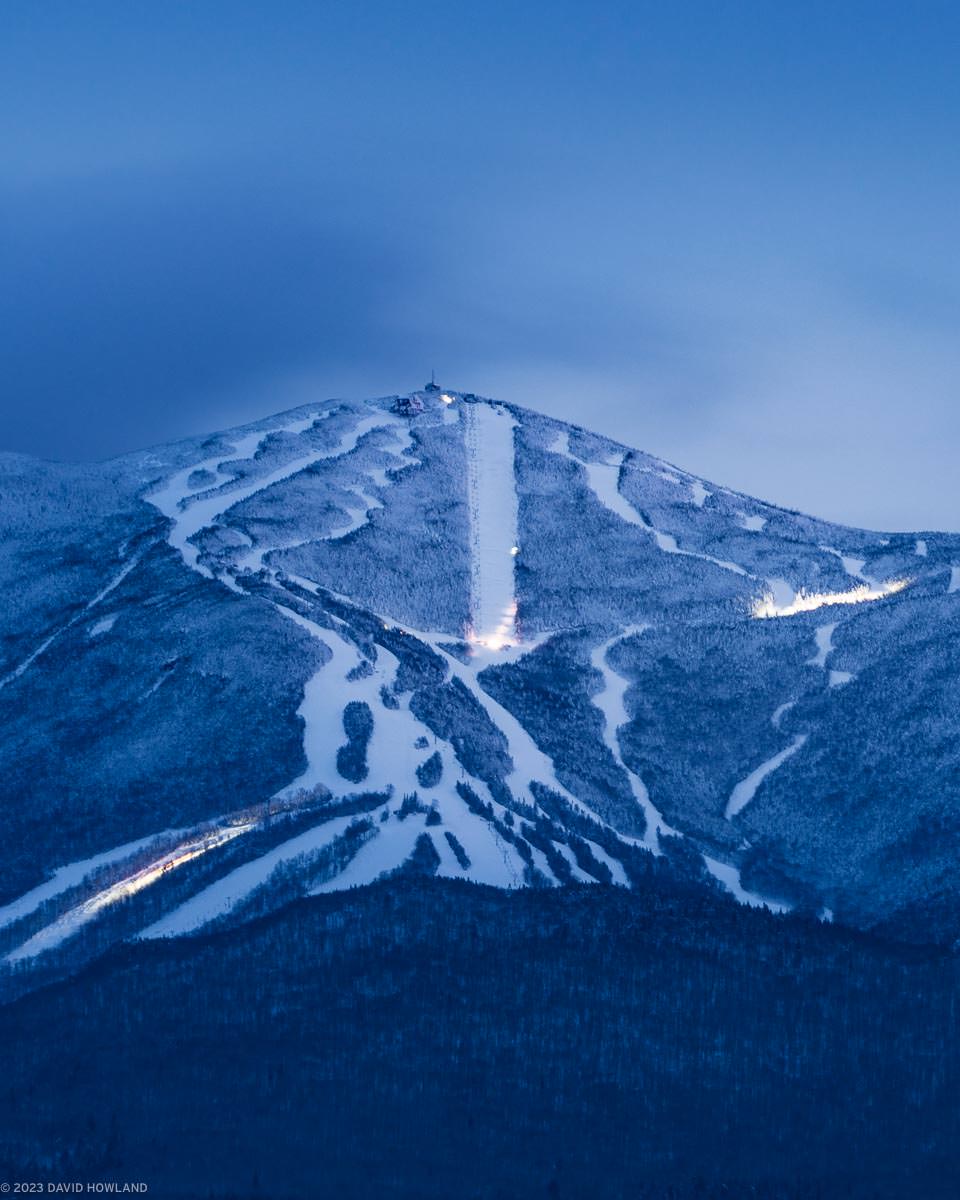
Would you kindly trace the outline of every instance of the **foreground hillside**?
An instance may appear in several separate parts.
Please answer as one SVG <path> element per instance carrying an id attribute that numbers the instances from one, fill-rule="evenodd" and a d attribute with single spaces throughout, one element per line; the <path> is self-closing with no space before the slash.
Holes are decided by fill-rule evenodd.
<path id="1" fill-rule="evenodd" d="M 892 946 L 834 926 L 769 914 L 656 879 L 646 887 L 502 891 L 464 883 L 408 879 L 309 900 L 216 936 L 144 943 L 115 951 L 75 978 L 0 1009 L 0 1042 L 6 1050 L 0 1112 L 4 1177 L 144 1180 L 163 1197 L 495 1198 L 762 1197 L 766 1200 L 953 1198 L 960 1164 L 960 1065 L 955 1036 L 957 963 L 940 952 Z"/>

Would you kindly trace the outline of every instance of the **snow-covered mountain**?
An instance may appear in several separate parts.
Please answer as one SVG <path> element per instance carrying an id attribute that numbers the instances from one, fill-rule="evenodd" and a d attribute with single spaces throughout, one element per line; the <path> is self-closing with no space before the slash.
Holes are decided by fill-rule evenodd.
<path id="1" fill-rule="evenodd" d="M 176 936 L 265 913 L 300 895 L 350 887 L 398 870 L 463 878 L 504 888 L 632 882 L 668 870 L 751 903 L 928 941 L 960 937 L 957 684 L 960 673 L 960 536 L 879 534 L 830 525 L 712 485 L 649 455 L 519 407 L 432 387 L 404 398 L 319 403 L 214 436 L 83 468 L 0 456 L 1 649 L 0 955 L 14 972 L 62 970 L 122 938 Z"/>

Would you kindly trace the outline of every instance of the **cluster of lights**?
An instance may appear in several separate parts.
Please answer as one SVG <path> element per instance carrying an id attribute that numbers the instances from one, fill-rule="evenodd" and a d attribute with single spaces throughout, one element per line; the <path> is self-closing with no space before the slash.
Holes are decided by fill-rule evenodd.
<path id="1" fill-rule="evenodd" d="M 486 634 L 480 634 L 472 630 L 467 632 L 466 639 L 471 646 L 496 652 L 518 644 L 516 634 L 515 621 L 518 604 L 514 601 L 503 610 L 502 618 L 496 629 Z"/>
<path id="2" fill-rule="evenodd" d="M 909 585 L 910 579 L 896 579 L 881 583 L 864 584 L 842 592 L 819 592 L 807 593 L 802 588 L 788 604 L 778 604 L 772 594 L 768 593 L 753 602 L 752 617 L 760 618 L 784 617 L 817 610 L 825 606 L 858 604 L 884 598 L 901 591 Z"/>
<path id="3" fill-rule="evenodd" d="M 251 821 L 226 827 L 187 841 L 135 873 L 116 882 L 66 912 L 51 925 L 41 930 L 19 948 L 8 955 L 6 961 L 13 962 L 32 957 L 50 946 L 54 946 L 77 931 L 105 908 L 137 894 L 154 883 L 164 875 L 247 832 L 256 825 Z"/>

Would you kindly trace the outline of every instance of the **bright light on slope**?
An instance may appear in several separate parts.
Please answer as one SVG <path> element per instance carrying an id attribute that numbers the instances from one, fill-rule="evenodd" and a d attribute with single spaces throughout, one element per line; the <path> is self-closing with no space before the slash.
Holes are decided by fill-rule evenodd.
<path id="1" fill-rule="evenodd" d="M 515 601 L 503 610 L 502 618 L 496 629 L 489 633 L 480 633 L 470 630 L 466 636 L 467 642 L 472 646 L 489 650 L 496 652 L 517 644 L 515 616 L 517 612 L 517 605 Z"/>
<path id="2" fill-rule="evenodd" d="M 754 618 L 784 617 L 812 611 L 827 606 L 856 604 L 881 599 L 901 591 L 909 585 L 910 579 L 896 579 L 882 583 L 864 584 L 842 592 L 808 593 L 801 589 L 788 604 L 779 604 L 770 592 L 753 602 L 751 611 Z"/>
<path id="3" fill-rule="evenodd" d="M 442 394 L 440 398 L 444 404 L 448 405 L 452 405 L 454 402 L 454 397 L 450 395 L 446 394 Z"/>
<path id="4" fill-rule="evenodd" d="M 254 828 L 256 822 L 247 822 L 216 830 L 185 842 L 131 875 L 123 878 L 83 901 L 57 918 L 52 924 L 41 929 L 17 949 L 6 956 L 6 961 L 12 963 L 31 958 L 57 946 L 93 919 L 105 908 L 136 895 L 165 875 L 208 852 L 219 847 Z"/>

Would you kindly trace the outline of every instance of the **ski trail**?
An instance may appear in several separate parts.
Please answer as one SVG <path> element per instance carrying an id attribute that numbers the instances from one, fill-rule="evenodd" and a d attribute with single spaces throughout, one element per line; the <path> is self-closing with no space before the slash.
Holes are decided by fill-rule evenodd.
<path id="1" fill-rule="evenodd" d="M 252 458 L 265 440 L 271 435 L 282 432 L 295 433 L 303 431 L 303 422 L 275 428 L 256 435 L 258 439 L 250 452 L 253 435 L 239 443 L 231 457 L 222 454 L 179 473 L 163 488 L 144 497 L 173 522 L 167 540 L 181 555 L 186 565 L 208 578 L 214 578 L 213 573 L 199 561 L 200 549 L 189 540 L 203 529 L 215 525 L 226 510 L 255 494 L 289 478 L 318 462 L 339 457 L 350 452 L 364 434 L 377 427 L 389 427 L 390 422 L 381 412 L 361 418 L 332 450 L 315 450 L 294 459 L 255 481 L 237 486 L 224 493 L 209 495 L 210 487 L 204 487 L 203 496 L 184 506 L 191 495 L 188 480 L 195 470 L 217 467 L 219 483 L 227 482 L 230 476 L 219 468 L 221 463 L 240 461 L 241 452 L 247 451 L 246 458 Z M 317 414 L 308 424 L 312 423 L 322 414 Z"/>
<path id="2" fill-rule="evenodd" d="M 468 640 L 495 651 L 516 642 L 516 604 L 514 580 L 514 557 L 518 550 L 518 501 L 516 489 L 514 459 L 514 430 L 516 422 L 506 409 L 478 401 L 464 406 L 467 461 L 467 490 L 470 519 L 470 601 L 471 623 Z"/>
<path id="3" fill-rule="evenodd" d="M 729 821 L 744 809 L 754 798 L 763 781 L 793 755 L 802 748 L 807 739 L 806 733 L 795 736 L 790 745 L 760 765 L 744 779 L 736 784 L 726 806 L 725 817 Z"/>
<path id="4" fill-rule="evenodd" d="M 123 861 L 162 838 L 182 836 L 182 831 L 177 830 L 149 836 L 114 848 L 89 858 L 57 868 L 49 879 L 0 909 L 0 928 L 3 928 L 32 913 L 46 901 L 55 897 L 82 883 L 91 875 L 100 869 Z"/>
<path id="5" fill-rule="evenodd" d="M 588 482 L 598 499 L 608 508 L 624 519 L 639 526 L 652 536 L 658 548 L 663 552 L 704 561 L 723 570 L 745 577 L 754 578 L 738 564 L 698 552 L 680 548 L 674 536 L 655 529 L 619 491 L 619 477 L 625 456 L 612 463 L 580 463 L 587 475 Z"/>
<path id="6" fill-rule="evenodd" d="M 739 871 L 736 867 L 722 862 L 704 854 L 702 857 L 707 869 L 739 903 L 755 907 L 765 907 L 775 913 L 789 912 L 792 907 L 788 904 L 770 899 L 745 889 L 742 885 Z"/>
<path id="7" fill-rule="evenodd" d="M 816 654 L 805 663 L 808 665 L 825 669 L 826 667 L 827 659 L 834 649 L 832 641 L 833 634 L 839 623 L 835 621 L 817 626 L 815 630 L 815 640 L 817 648 Z"/>
<path id="8" fill-rule="evenodd" d="M 845 554 L 836 548 L 820 544 L 819 549 L 834 556 L 840 560 L 846 574 L 855 579 L 867 584 L 874 582 L 864 571 L 866 560 Z"/>
<path id="9" fill-rule="evenodd" d="M 100 619 L 92 626 L 88 632 L 88 637 L 92 640 L 97 638 L 108 632 L 112 629 L 116 622 L 118 614 L 114 613 Z"/>
<path id="10" fill-rule="evenodd" d="M 496 701 L 479 683 L 476 667 L 463 662 L 447 648 L 450 641 L 449 633 L 417 630 L 392 620 L 388 627 L 401 631 L 431 647 L 445 662 L 452 676 L 456 677 L 485 709 L 492 723 L 505 737 L 515 769 L 503 780 L 514 792 L 523 793 L 532 805 L 536 803 L 529 785 L 535 781 L 544 784 L 561 795 L 578 810 L 591 817 L 597 816 L 573 796 L 558 779 L 551 759 L 538 747 L 529 733 L 511 712 Z M 296 621 L 332 648 L 328 630 L 324 629 L 282 605 L 277 605 L 284 615 Z M 340 662 L 344 673 L 358 662 L 357 649 L 347 642 L 350 654 Z M 316 594 L 319 585 L 301 577 L 290 576 L 291 580 Z M 431 731 L 417 723 L 416 733 L 434 737 Z M 390 663 L 397 660 L 382 647 L 378 647 L 378 658 L 389 655 Z M 517 647 L 503 649 L 505 658 L 520 652 Z M 321 668 L 316 677 L 317 689 L 321 692 L 320 677 L 326 668 Z M 378 697 L 378 688 L 371 688 L 371 694 Z M 404 712 L 415 721 L 407 708 L 401 707 Z M 300 715 L 307 717 L 306 710 L 301 706 Z M 349 602 L 349 597 L 340 596 L 344 601 Z M 301 779 L 297 786 L 305 786 Z"/>
<path id="11" fill-rule="evenodd" d="M 691 494 L 692 503 L 697 507 L 702 508 L 706 500 L 712 494 L 703 484 L 700 480 L 695 479 L 690 481 L 689 486 Z"/>
<path id="12" fill-rule="evenodd" d="M 33 663 L 37 661 L 60 636 L 78 623 L 93 609 L 115 590 L 138 564 L 142 556 L 137 555 L 127 561 L 102 589 L 72 618 L 52 633 L 19 665 L 0 680 L 0 691 L 8 685 L 24 674 Z"/>
<path id="13" fill-rule="evenodd" d="M 951 566 L 950 570 L 951 572 L 947 592 L 949 594 L 960 591 L 960 566 Z"/>
<path id="14" fill-rule="evenodd" d="M 795 593 L 784 581 L 771 579 L 767 581 L 770 590 L 763 596 L 755 600 L 752 606 L 752 617 L 759 619 L 767 619 L 792 616 L 801 613 L 817 610 L 822 607 L 860 604 L 880 600 L 904 590 L 912 582 L 909 578 L 891 580 L 881 583 L 863 583 L 844 592 L 809 593 L 802 589 Z M 783 585 L 791 594 L 788 598 L 777 594 L 774 585 Z"/>
<path id="15" fill-rule="evenodd" d="M 248 571 L 257 572 L 263 568 L 265 555 L 277 550 L 289 550 L 316 541 L 339 541 L 369 522 L 371 512 L 384 506 L 381 499 L 365 490 L 363 484 L 357 483 L 349 486 L 352 502 L 347 505 L 347 522 L 326 535 L 317 535 L 309 539 L 287 543 L 257 544 L 246 550 L 238 560 L 234 569 L 237 573 Z M 399 465 L 415 443 L 407 426 L 396 423 L 393 417 L 394 424 L 377 424 L 372 427 L 390 431 L 400 443 L 390 450 L 385 450 Z M 330 451 L 325 451 L 319 460 L 345 457 L 356 448 L 361 436 L 354 429 L 346 434 L 337 447 Z M 358 471 L 369 484 L 382 489 L 390 484 L 385 469 L 372 468 Z M 408 456 L 404 462 L 411 465 L 420 461 Z"/>
<path id="16" fill-rule="evenodd" d="M 630 718 L 625 705 L 625 694 L 630 682 L 616 673 L 607 661 L 608 652 L 616 643 L 646 631 L 649 626 L 639 625 L 624 630 L 593 650 L 591 656 L 592 667 L 601 673 L 605 685 L 603 690 L 591 699 L 604 717 L 603 737 L 615 760 L 627 774 L 634 796 L 644 813 L 646 828 L 642 844 L 655 855 L 660 855 L 659 834 L 677 836 L 677 831 L 668 826 L 659 811 L 653 804 L 643 780 L 628 768 L 622 757 L 617 734 L 620 728 L 629 723 Z"/>
<path id="17" fill-rule="evenodd" d="M 411 816 L 401 823 L 396 822 L 388 835 L 381 826 L 378 833 L 362 845 L 358 852 L 340 873 L 310 889 L 309 894 L 314 895 L 343 890 L 368 884 L 402 866 L 413 851 L 419 836 L 426 831 L 424 817 Z"/>
<path id="18" fill-rule="evenodd" d="M 277 866 L 330 844 L 357 818 L 351 815 L 329 821 L 282 843 L 266 853 L 243 864 L 199 892 L 184 903 L 139 933 L 139 939 L 169 937 L 192 933 L 219 917 L 227 915 L 268 879 Z"/>
<path id="19" fill-rule="evenodd" d="M 536 780 L 562 796 L 579 810 L 595 817 L 557 778 L 552 760 L 538 747 L 532 737 L 512 713 L 500 704 L 482 688 L 473 671 L 440 646 L 436 646 L 437 650 L 444 655 L 452 674 L 456 676 L 486 710 L 491 721 L 506 738 L 509 752 L 514 764 L 514 770 L 504 781 L 511 790 L 524 793 L 531 803 L 536 804 L 530 785 Z"/>
<path id="20" fill-rule="evenodd" d="M 791 700 L 779 705 L 774 711 L 771 717 L 771 722 L 774 727 L 779 729 L 781 723 L 784 716 L 790 709 L 794 707 L 797 702 L 796 700 Z"/>
<path id="21" fill-rule="evenodd" d="M 386 708 L 381 701 L 381 689 L 393 683 L 399 664 L 397 658 L 382 646 L 377 646 L 377 660 L 370 673 L 348 681 L 346 677 L 362 660 L 357 648 L 337 632 L 319 626 L 278 602 L 276 608 L 328 647 L 334 656 L 305 684 L 304 699 L 297 712 L 305 722 L 303 745 L 308 764 L 304 773 L 277 794 L 284 797 L 321 784 L 338 796 L 358 790 L 405 794 L 417 792 L 425 803 L 437 802 L 444 826 L 456 834 L 471 860 L 471 868 L 456 875 L 501 887 L 517 887 L 523 864 L 512 861 L 517 857 L 512 848 L 507 853 L 495 829 L 472 813 L 454 786 L 463 773 L 447 743 L 436 746 L 436 736 L 409 711 L 409 699 L 397 697 L 399 708 Z M 346 742 L 342 710 L 350 700 L 366 701 L 374 715 L 374 726 L 367 750 L 367 774 L 361 785 L 352 785 L 338 773 L 336 750 Z M 425 736 L 440 753 L 444 768 L 439 786 L 423 790 L 415 773 L 429 753 L 416 743 Z M 368 858 L 377 860 L 396 839 L 386 834 L 384 845 L 364 856 L 354 875 Z M 544 770 L 538 777 L 566 795 L 551 773 Z M 473 780 L 475 790 L 482 789 L 481 781 Z M 401 865 L 406 853 L 392 864 Z"/>
<path id="22" fill-rule="evenodd" d="M 254 828 L 254 821 L 212 831 L 186 841 L 132 874 L 123 878 L 89 897 L 40 930 L 20 946 L 5 957 L 5 961 L 12 964 L 35 957 L 57 947 L 70 938 L 108 907 L 137 894 L 154 883 L 169 871 L 176 869 Z"/>
<path id="23" fill-rule="evenodd" d="M 815 639 L 817 647 L 817 653 L 805 664 L 827 670 L 827 660 L 835 649 L 832 639 L 839 622 L 831 622 L 817 627 L 815 631 Z M 853 672 L 831 669 L 828 673 L 828 687 L 834 688 L 850 682 L 856 678 Z"/>
<path id="24" fill-rule="evenodd" d="M 674 536 L 655 529 L 620 492 L 619 485 L 620 474 L 627 455 L 623 454 L 607 462 L 583 462 L 569 450 L 569 435 L 564 432 L 557 435 L 549 449 L 570 459 L 585 473 L 588 485 L 602 505 L 628 523 L 638 526 L 651 536 L 659 549 L 666 553 L 693 558 L 746 578 L 756 578 L 738 564 L 698 552 L 680 548 Z M 710 493 L 695 480 L 688 485 L 693 489 L 693 501 L 699 508 Z M 681 483 L 676 477 L 670 477 L 673 482 Z"/>

